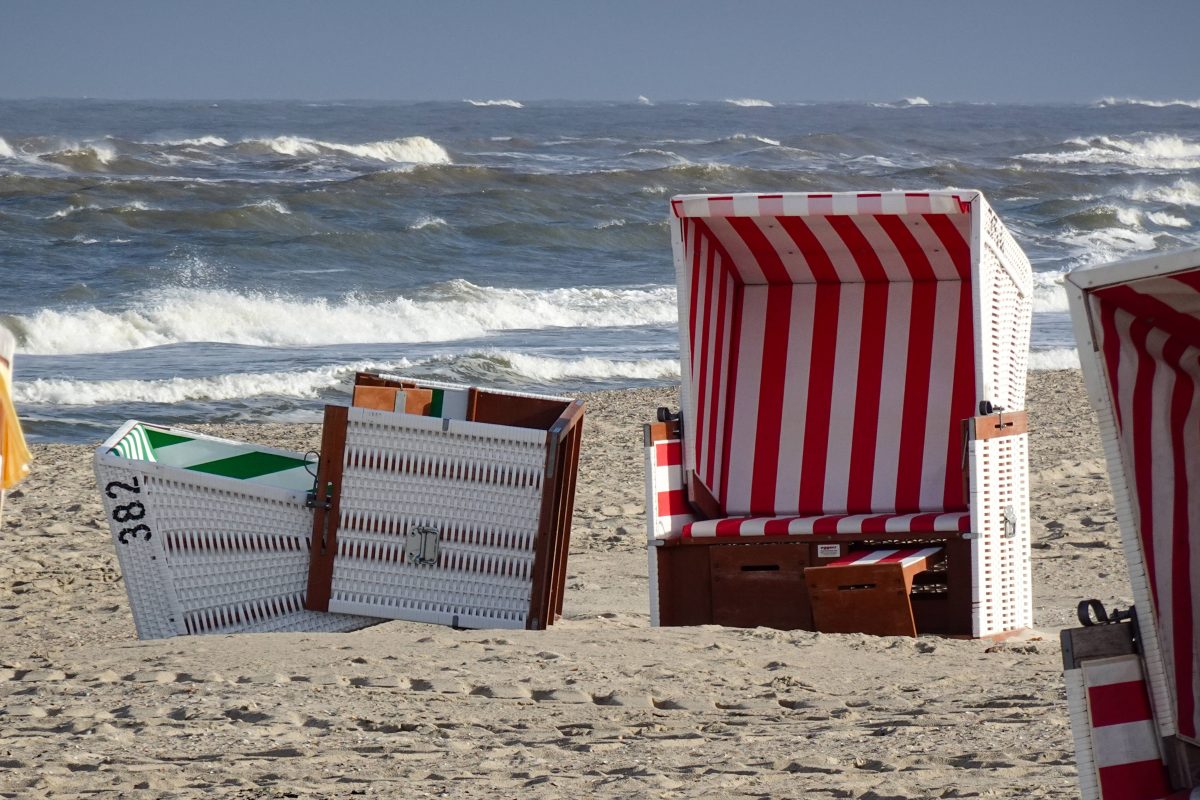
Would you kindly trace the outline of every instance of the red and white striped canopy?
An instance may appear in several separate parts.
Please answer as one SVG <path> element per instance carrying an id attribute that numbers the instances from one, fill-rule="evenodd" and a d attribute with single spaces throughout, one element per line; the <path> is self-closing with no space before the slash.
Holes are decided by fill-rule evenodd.
<path id="1" fill-rule="evenodd" d="M 685 464 L 707 487 L 727 515 L 909 514 L 965 511 L 959 423 L 974 414 L 982 393 L 978 347 L 978 259 L 971 243 L 978 241 L 982 197 L 976 192 L 684 196 L 672 200 L 683 353 Z"/>
<path id="2" fill-rule="evenodd" d="M 1095 349 L 1081 336 L 1081 353 L 1092 378 L 1100 380 L 1102 424 L 1106 409 L 1116 441 L 1107 444 L 1119 467 L 1112 475 L 1125 534 L 1137 543 L 1141 562 L 1130 564 L 1136 599 L 1140 582 L 1149 595 L 1137 600 L 1139 606 L 1148 601 L 1154 612 L 1147 616 L 1141 607 L 1140 619 L 1153 625 L 1151 653 L 1159 651 L 1161 664 L 1149 666 L 1151 681 L 1157 673 L 1165 680 L 1172 723 L 1179 735 L 1196 742 L 1200 719 L 1200 683 L 1197 630 L 1200 619 L 1200 431 L 1200 248 L 1181 253 L 1072 273 L 1069 279 L 1081 292 L 1082 302 L 1076 301 L 1077 330 L 1090 334 Z"/>

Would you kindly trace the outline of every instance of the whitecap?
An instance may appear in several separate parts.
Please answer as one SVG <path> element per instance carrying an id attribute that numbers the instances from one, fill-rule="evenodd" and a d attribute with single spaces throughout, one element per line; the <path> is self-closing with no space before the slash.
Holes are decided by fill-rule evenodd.
<path id="1" fill-rule="evenodd" d="M 1072 138 L 1062 143 L 1067 149 L 1059 152 L 1025 153 L 1016 157 L 1023 160 L 1054 165 L 1090 164 L 1129 167 L 1150 170 L 1184 170 L 1200 168 L 1200 142 L 1171 135 L 1155 135 L 1136 140 L 1105 136 L 1086 138 Z"/>
<path id="2" fill-rule="evenodd" d="M 1123 98 L 1107 97 L 1097 102 L 1097 107 L 1104 107 L 1133 105 L 1157 108 L 1178 107 L 1184 107 L 1196 109 L 1200 109 L 1200 100 L 1184 100 L 1180 99 L 1164 100 L 1155 100 L 1132 98 Z"/>
<path id="3" fill-rule="evenodd" d="M 1078 352 L 1075 348 L 1055 348 L 1044 350 L 1034 350 L 1029 353 L 1028 362 L 1028 371 L 1036 371 L 1074 369 L 1080 369 L 1080 362 Z"/>
<path id="4" fill-rule="evenodd" d="M 752 98 L 730 98 L 725 100 L 726 103 L 740 107 L 774 107 L 773 103 L 767 100 Z"/>
<path id="5" fill-rule="evenodd" d="M 451 164 L 450 156 L 442 146 L 425 136 L 416 136 L 358 144 L 339 143 L 294 136 L 277 136 L 265 139 L 248 139 L 245 143 L 263 146 L 274 152 L 292 157 L 342 153 L 361 158 L 394 163 Z"/>
<path id="6" fill-rule="evenodd" d="M 1146 217 L 1153 223 L 1164 227 L 1187 228 L 1192 225 L 1187 219 L 1164 212 L 1147 212 Z"/>
<path id="7" fill-rule="evenodd" d="M 511 99 L 478 100 L 466 99 L 464 102 L 476 107 L 506 107 L 519 109 L 524 108 L 524 105 L 518 101 Z"/>

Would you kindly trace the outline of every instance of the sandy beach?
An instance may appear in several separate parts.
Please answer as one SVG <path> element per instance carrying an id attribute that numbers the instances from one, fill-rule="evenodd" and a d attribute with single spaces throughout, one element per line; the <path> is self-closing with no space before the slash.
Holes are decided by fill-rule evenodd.
<path id="1" fill-rule="evenodd" d="M 89 446 L 37 445 L 33 475 L 8 496 L 1 528 L 7 552 L 0 569 L 0 793 L 7 797 L 562 797 L 829 797 L 833 798 L 1078 797 L 1062 680 L 1057 630 L 1073 624 L 1076 601 L 1090 596 L 1125 608 L 1129 595 L 1099 439 L 1078 371 L 1030 374 L 1032 521 L 1036 630 L 1007 643 L 714 628 L 648 628 L 641 429 L 658 405 L 676 404 L 674 389 L 589 394 L 564 617 L 546 632 L 462 631 L 394 621 L 351 634 L 215 636 L 138 642 L 92 474 Z M 242 425 L 205 429 L 220 435 L 304 451 L 318 445 L 318 425 Z"/>

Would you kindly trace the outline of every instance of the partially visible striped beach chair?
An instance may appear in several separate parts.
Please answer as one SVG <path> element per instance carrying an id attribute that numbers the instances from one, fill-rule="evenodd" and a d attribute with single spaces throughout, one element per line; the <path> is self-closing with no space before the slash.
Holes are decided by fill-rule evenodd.
<path id="1" fill-rule="evenodd" d="M 1095 614 L 1095 600 L 1081 605 L 1081 621 L 1092 624 L 1063 632 L 1064 662 L 1083 798 L 1156 799 L 1200 787 L 1200 504 L 1200 247 L 1071 272 L 1066 283 L 1085 382 L 1099 422 L 1135 606 L 1132 615 Z"/>
<path id="2" fill-rule="evenodd" d="M 312 513 L 305 505 L 313 480 L 303 455 L 130 420 L 95 451 L 94 467 L 139 638 L 149 639 L 191 634 L 282 631 L 350 631 L 376 623 L 377 619 L 341 614 L 323 614 L 305 609 Z"/>
<path id="3" fill-rule="evenodd" d="M 979 192 L 972 191 L 686 196 L 671 200 L 671 228 L 679 301 L 682 409 L 645 428 L 651 612 L 655 625 L 716 624 L 900 634 L 926 632 L 987 637 L 1031 625 L 1025 377 L 1031 319 L 1031 271 L 1028 261 Z"/>
<path id="4" fill-rule="evenodd" d="M 583 401 L 360 373 L 356 378 L 352 407 L 326 406 L 316 508 L 312 524 L 312 566 L 308 586 L 308 608 L 475 628 L 545 629 L 562 613 L 575 484 L 584 412 Z"/>

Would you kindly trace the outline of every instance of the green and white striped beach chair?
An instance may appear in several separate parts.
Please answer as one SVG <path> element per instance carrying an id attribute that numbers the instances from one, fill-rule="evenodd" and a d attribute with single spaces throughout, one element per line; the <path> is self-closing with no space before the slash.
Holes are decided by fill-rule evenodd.
<path id="1" fill-rule="evenodd" d="M 186 634 L 282 631 L 351 631 L 378 621 L 360 616 L 314 612 L 305 609 L 312 513 L 305 505 L 313 480 L 302 454 L 225 440 L 192 432 L 129 421 L 95 452 L 95 471 L 119 560 L 139 638 L 147 639 Z"/>

